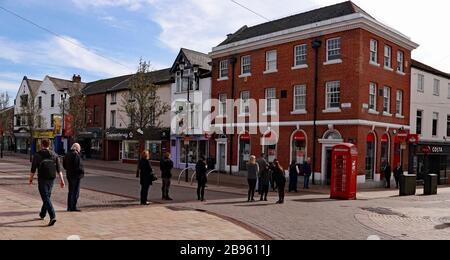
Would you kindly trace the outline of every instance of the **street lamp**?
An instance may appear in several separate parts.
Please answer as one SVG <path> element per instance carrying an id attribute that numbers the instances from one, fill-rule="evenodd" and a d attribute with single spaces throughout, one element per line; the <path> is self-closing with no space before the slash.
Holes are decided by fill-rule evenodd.
<path id="1" fill-rule="evenodd" d="M 62 111 L 62 131 L 61 135 L 62 141 L 62 152 L 63 154 L 67 153 L 65 152 L 66 150 L 64 146 L 65 130 L 65 101 L 67 97 L 67 94 L 64 90 L 62 97 L 63 106 L 61 107 L 63 108 Z"/>

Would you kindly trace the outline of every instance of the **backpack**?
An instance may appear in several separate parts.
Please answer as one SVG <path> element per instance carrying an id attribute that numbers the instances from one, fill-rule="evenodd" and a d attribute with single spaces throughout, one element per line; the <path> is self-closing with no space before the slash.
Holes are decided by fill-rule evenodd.
<path id="1" fill-rule="evenodd" d="M 51 153 L 46 151 L 47 155 L 46 154 L 45 156 L 43 152 L 38 153 L 42 158 L 42 160 L 38 168 L 38 178 L 46 180 L 53 180 L 56 178 L 56 174 L 57 170 L 56 167 L 56 163 Z"/>

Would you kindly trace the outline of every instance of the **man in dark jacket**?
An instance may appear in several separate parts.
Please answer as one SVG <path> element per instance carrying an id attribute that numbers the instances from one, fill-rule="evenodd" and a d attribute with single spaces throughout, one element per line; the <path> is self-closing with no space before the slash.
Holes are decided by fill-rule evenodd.
<path id="1" fill-rule="evenodd" d="M 309 189 L 309 184 L 312 173 L 311 160 L 311 158 L 308 158 L 306 162 L 303 165 L 302 172 L 304 175 L 304 189 Z"/>
<path id="2" fill-rule="evenodd" d="M 198 200 L 201 201 L 205 201 L 204 197 L 205 189 L 207 182 L 207 166 L 205 162 L 205 158 L 202 156 L 196 165 L 196 177 L 198 184 L 197 192 Z"/>
<path id="3" fill-rule="evenodd" d="M 58 156 L 54 152 L 49 150 L 50 144 L 49 140 L 42 140 L 42 150 L 35 155 L 33 159 L 29 180 L 29 184 L 32 185 L 36 171 L 38 172 L 38 186 L 40 195 L 43 203 L 39 217 L 43 220 L 48 213 L 50 217 L 50 221 L 48 226 L 53 226 L 56 222 L 56 216 L 54 208 L 51 201 L 51 195 L 53 187 L 54 181 L 56 179 L 56 175 L 59 175 L 61 188 L 65 188 L 65 184 Z"/>
<path id="4" fill-rule="evenodd" d="M 392 170 L 391 166 L 389 162 L 387 162 L 385 167 L 384 169 L 384 173 L 386 181 L 386 188 L 389 189 L 391 188 L 391 184 Z"/>
<path id="5" fill-rule="evenodd" d="M 169 190 L 171 183 L 172 174 L 171 172 L 174 166 L 173 161 L 169 158 L 171 157 L 170 153 L 166 153 L 163 159 L 160 163 L 161 176 L 163 184 L 162 187 L 162 200 L 166 200 L 170 201 L 174 200 L 169 196 Z"/>
<path id="6" fill-rule="evenodd" d="M 401 175 L 403 175 L 403 170 L 402 165 L 400 162 L 394 170 L 394 178 L 396 183 L 396 187 L 398 190 L 399 186 L 399 183 Z"/>
<path id="7" fill-rule="evenodd" d="M 77 207 L 77 203 L 80 195 L 80 188 L 81 180 L 84 176 L 85 173 L 80 154 L 81 154 L 81 147 L 78 143 L 74 143 L 72 147 L 70 152 L 64 157 L 63 165 L 66 172 L 67 179 L 69 184 L 69 190 L 68 194 L 67 211 L 72 212 L 81 212 Z"/>

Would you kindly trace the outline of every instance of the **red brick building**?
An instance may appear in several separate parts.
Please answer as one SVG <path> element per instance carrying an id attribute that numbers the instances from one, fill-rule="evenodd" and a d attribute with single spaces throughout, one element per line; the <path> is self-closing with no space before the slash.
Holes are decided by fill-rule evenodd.
<path id="1" fill-rule="evenodd" d="M 214 124 L 216 129 L 233 128 L 236 134 L 218 135 L 210 148 L 216 159 L 218 168 L 235 172 L 243 170 L 250 154 L 258 156 L 264 152 L 270 160 L 278 158 L 285 170 L 293 159 L 300 163 L 308 158 L 315 158 L 314 179 L 321 183 L 329 183 L 331 172 L 331 148 L 338 143 L 347 142 L 355 144 L 359 149 L 358 178 L 360 184 L 372 179 L 377 184 L 383 177 L 381 173 L 384 162 L 389 161 L 391 165 L 402 163 L 407 170 L 408 159 L 404 135 L 409 131 L 411 51 L 419 46 L 397 31 L 381 24 L 350 1 L 251 27 L 243 27 L 212 50 L 212 98 L 231 99 L 278 100 L 279 106 L 277 112 L 273 107 L 274 101 L 267 101 L 259 110 L 260 115 L 276 115 L 275 120 L 268 125 L 278 129 L 248 135 L 249 124 L 226 121 Z M 245 101 L 234 110 L 235 118 L 248 118 Z M 256 122 L 246 119 L 254 126 L 265 125 L 259 118 Z M 277 142 L 269 141 L 275 137 L 279 137 Z"/>
<path id="2" fill-rule="evenodd" d="M 102 159 L 106 159 L 108 158 L 106 149 L 103 148 L 106 147 L 104 137 L 106 126 L 106 100 L 107 92 L 113 87 L 128 79 L 130 75 L 124 76 L 92 82 L 87 84 L 83 91 L 86 96 L 86 116 L 87 120 L 86 125 L 87 126 L 85 130 L 79 134 L 78 139 L 88 158 Z"/>

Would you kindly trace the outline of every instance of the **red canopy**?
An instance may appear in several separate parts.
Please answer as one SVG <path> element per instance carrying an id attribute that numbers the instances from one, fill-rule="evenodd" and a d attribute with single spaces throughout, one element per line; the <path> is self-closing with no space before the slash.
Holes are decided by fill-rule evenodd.
<path id="1" fill-rule="evenodd" d="M 297 131 L 294 136 L 294 141 L 305 141 L 306 139 L 306 138 L 305 134 L 301 131 Z"/>

